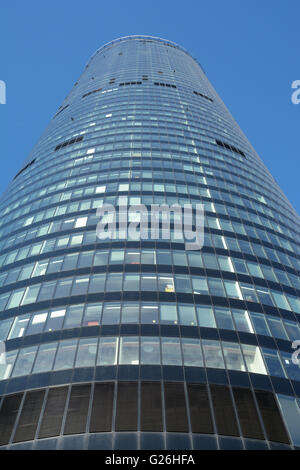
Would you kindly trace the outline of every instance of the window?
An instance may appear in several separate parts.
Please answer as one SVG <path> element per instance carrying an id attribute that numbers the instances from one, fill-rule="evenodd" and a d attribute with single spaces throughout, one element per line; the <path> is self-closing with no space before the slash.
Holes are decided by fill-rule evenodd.
<path id="1" fill-rule="evenodd" d="M 175 275 L 175 284 L 176 292 L 187 292 L 187 293 L 191 292 L 190 280 L 187 276 L 183 276 Z M 166 289 L 165 291 L 167 291 Z"/>
<path id="2" fill-rule="evenodd" d="M 241 344 L 241 346 L 246 364 L 249 372 L 257 373 L 266 375 L 267 373 L 265 367 L 260 350 L 258 346 L 251 345 Z"/>
<path id="3" fill-rule="evenodd" d="M 115 431 L 137 431 L 137 400 L 138 398 L 137 383 L 131 382 L 119 382 L 118 384 L 117 401 L 116 416 Z"/>
<path id="4" fill-rule="evenodd" d="M 131 304 L 127 303 L 129 304 L 123 304 L 122 311 L 122 323 L 138 323 L 139 321 L 139 305 L 133 304 L 135 303 Z"/>
<path id="5" fill-rule="evenodd" d="M 295 446 L 300 446 L 300 431 L 299 427 L 300 413 L 299 405 L 294 397 L 286 395 L 282 395 L 278 394 L 277 396 L 282 413 L 286 424 L 293 442 Z"/>
<path id="6" fill-rule="evenodd" d="M 242 299 L 242 297 L 238 282 L 234 281 L 232 281 L 224 280 L 225 288 L 228 296 L 232 298 Z"/>
<path id="7" fill-rule="evenodd" d="M 242 388 L 233 387 L 233 393 L 239 418 L 240 424 L 242 430 L 243 436 L 247 438 L 260 439 L 264 439 L 263 431 L 262 431 L 258 415 L 253 397 L 251 391 L 246 389 Z"/>
<path id="8" fill-rule="evenodd" d="M 54 370 L 58 370 L 67 369 L 73 368 L 73 366 L 75 355 L 77 344 L 77 339 L 67 340 L 60 342 L 57 353 L 54 366 Z"/>
<path id="9" fill-rule="evenodd" d="M 90 397 L 90 392 L 91 384 L 87 385 L 73 385 L 71 391 L 71 392 L 65 425 L 64 430 L 64 434 L 75 434 L 84 433 L 86 430 L 86 424 L 89 405 Z"/>
<path id="10" fill-rule="evenodd" d="M 79 278 L 75 278 L 73 283 L 71 295 L 81 295 L 86 294 L 88 288 L 89 278 L 90 277 L 77 277 Z"/>
<path id="11" fill-rule="evenodd" d="M 9 335 L 8 339 L 11 339 L 20 337 L 24 336 L 26 329 L 30 319 L 30 315 L 22 315 L 24 316 L 16 317 L 15 319 Z"/>
<path id="12" fill-rule="evenodd" d="M 162 352 L 163 364 L 168 365 L 182 365 L 182 359 L 181 355 L 180 342 L 179 338 L 161 338 L 162 344 Z"/>
<path id="13" fill-rule="evenodd" d="M 263 420 L 268 439 L 271 441 L 289 443 L 289 439 L 278 408 L 277 404 L 273 395 L 271 392 L 258 390 L 255 393 L 258 404 Z"/>
<path id="14" fill-rule="evenodd" d="M 21 402 L 22 398 L 22 394 L 17 394 L 9 396 L 5 396 L 0 411 L 0 445 L 5 445 L 9 443 L 10 437 L 13 430 Z"/>
<path id="15" fill-rule="evenodd" d="M 211 392 L 213 405 L 218 434 L 230 436 L 238 436 L 239 434 L 234 411 L 232 401 L 230 394 L 229 388 L 224 386 L 218 385 L 210 385 Z"/>
<path id="16" fill-rule="evenodd" d="M 120 323 L 120 314 L 121 308 L 120 304 L 111 304 L 107 303 L 109 304 L 104 304 L 103 309 L 102 320 L 102 324 L 116 324 Z"/>
<path id="17" fill-rule="evenodd" d="M 56 387 L 54 388 L 50 388 L 48 393 L 47 400 L 40 429 L 38 438 L 40 439 L 59 435 L 60 433 L 68 389 L 67 387 Z"/>
<path id="18" fill-rule="evenodd" d="M 199 326 L 204 327 L 206 327 L 215 328 L 216 326 L 214 315 L 212 307 L 208 306 L 198 306 L 197 309 L 197 313 Z"/>
<path id="19" fill-rule="evenodd" d="M 167 277 L 159 276 L 158 281 L 158 290 L 162 292 L 167 292 L 172 293 L 170 292 L 175 292 L 174 282 L 173 278 L 169 277 Z"/>
<path id="20" fill-rule="evenodd" d="M 196 294 L 207 295 L 208 293 L 208 289 L 207 280 L 204 278 L 197 277 L 193 277 L 192 280 L 193 289 L 193 293 Z"/>
<path id="21" fill-rule="evenodd" d="M 168 304 L 161 304 L 160 307 L 160 323 L 163 324 L 177 324 L 178 320 L 177 319 L 177 312 L 176 305 Z"/>
<path id="22" fill-rule="evenodd" d="M 90 433 L 101 432 L 107 432 L 111 431 L 112 423 L 113 400 L 114 394 L 114 383 L 96 383 L 94 391 L 92 413 L 91 412 Z"/>
<path id="23" fill-rule="evenodd" d="M 282 321 L 278 318 L 272 316 L 268 316 L 267 319 L 269 327 L 273 336 L 279 338 L 283 339 L 288 340 L 288 337 L 284 328 Z"/>
<path id="24" fill-rule="evenodd" d="M 141 431 L 147 432 L 159 432 L 163 431 L 162 414 L 161 391 L 161 386 L 159 382 L 141 382 Z"/>
<path id="25" fill-rule="evenodd" d="M 2 320 L 0 323 L 0 340 L 2 341 L 6 340 L 8 334 L 12 324 L 13 320 L 14 319 L 9 319 L 5 320 Z"/>
<path id="26" fill-rule="evenodd" d="M 272 290 L 272 295 L 275 301 L 277 307 L 283 309 L 290 310 L 290 307 L 286 299 L 285 295 L 277 291 Z"/>
<path id="27" fill-rule="evenodd" d="M 137 337 L 121 337 L 120 340 L 120 349 L 119 364 L 138 364 L 139 362 L 139 338 Z"/>
<path id="28" fill-rule="evenodd" d="M 146 276 L 142 275 L 141 278 L 141 291 L 151 291 L 155 292 L 157 289 L 157 280 L 155 276 Z"/>
<path id="29" fill-rule="evenodd" d="M 117 363 L 118 345 L 118 338 L 110 337 L 100 337 L 100 338 L 97 361 L 97 365 L 114 365 Z"/>
<path id="30" fill-rule="evenodd" d="M 20 305 L 24 292 L 25 289 L 21 289 L 12 293 L 9 301 L 7 307 L 7 309 L 14 308 L 18 307 Z"/>
<path id="31" fill-rule="evenodd" d="M 20 350 L 18 356 L 12 373 L 12 377 L 16 377 L 29 374 L 30 373 L 32 368 L 33 362 L 34 361 L 37 349 L 37 346 L 35 346 L 26 348 Z"/>
<path id="32" fill-rule="evenodd" d="M 160 364 L 160 347 L 159 338 L 153 337 L 142 337 L 141 340 L 141 364 Z"/>
<path id="33" fill-rule="evenodd" d="M 234 328 L 230 310 L 228 308 L 216 307 L 214 308 L 215 312 L 215 315 L 218 327 L 219 328 L 233 330 Z"/>
<path id="34" fill-rule="evenodd" d="M 88 291 L 89 293 L 93 293 L 104 292 L 104 291 L 106 276 L 105 274 L 95 274 L 90 277 L 89 289 Z"/>
<path id="35" fill-rule="evenodd" d="M 97 350 L 98 338 L 85 338 L 79 340 L 77 353 L 76 358 L 75 367 L 93 367 L 95 364 Z"/>
<path id="36" fill-rule="evenodd" d="M 203 361 L 202 352 L 200 344 L 200 340 L 195 338 L 182 338 L 182 348 L 184 365 L 186 366 L 190 366 L 199 367 L 203 366 Z"/>
<path id="37" fill-rule="evenodd" d="M 73 328 L 78 327 L 80 326 L 82 322 L 83 310 L 83 305 L 76 305 L 72 306 L 67 307 L 67 313 L 65 317 L 64 328 Z"/>
<path id="38" fill-rule="evenodd" d="M 157 305 L 142 305 L 141 308 L 141 323 L 149 324 L 152 323 L 158 323 L 158 316 L 159 310 Z"/>
<path id="39" fill-rule="evenodd" d="M 182 325 L 197 325 L 195 310 L 194 306 L 186 305 L 178 305 L 179 317 L 181 326 Z"/>
<path id="40" fill-rule="evenodd" d="M 117 291 L 121 292 L 122 290 L 122 280 L 123 282 L 122 275 L 120 274 L 115 273 L 111 273 L 107 275 L 106 291 L 108 292 Z"/>
<path id="41" fill-rule="evenodd" d="M 40 302 L 41 301 L 50 299 L 53 296 L 56 285 L 56 281 L 53 281 L 49 282 L 42 284 L 39 294 L 38 299 L 36 299 Z"/>
<path id="42" fill-rule="evenodd" d="M 19 442 L 34 439 L 36 431 L 44 397 L 45 391 L 35 391 L 27 392 L 23 405 L 17 428 L 14 437 L 13 442 Z"/>
<path id="43" fill-rule="evenodd" d="M 56 353 L 57 347 L 58 342 L 53 342 L 49 343 L 41 344 L 39 347 L 34 365 L 33 372 L 33 373 L 37 373 L 44 372 L 52 370 L 54 358 Z"/>
<path id="44" fill-rule="evenodd" d="M 206 367 L 219 368 L 225 368 L 224 363 L 222 351 L 219 341 L 207 340 L 202 340 L 202 344 L 203 348 Z"/>
<path id="45" fill-rule="evenodd" d="M 133 274 L 125 274 L 123 290 L 126 291 L 139 291 L 139 275 Z"/>
<path id="46" fill-rule="evenodd" d="M 281 363 L 278 352 L 276 350 L 265 348 L 262 349 L 265 361 L 270 375 L 279 377 L 286 378 L 286 375 Z"/>
<path id="47" fill-rule="evenodd" d="M 234 309 L 233 308 L 232 313 L 236 327 L 237 330 L 244 332 L 254 333 L 250 318 L 248 312 L 246 311 Z"/>
<path id="48" fill-rule="evenodd" d="M 226 365 L 228 369 L 243 371 L 246 371 L 246 369 L 243 358 L 241 352 L 240 347 L 238 343 L 226 342 L 222 342 L 223 349 Z"/>
<path id="49" fill-rule="evenodd" d="M 47 318 L 48 312 L 44 312 L 46 313 L 33 314 L 29 325 L 27 329 L 26 335 L 30 335 L 39 333 L 43 331 L 45 324 Z"/>
<path id="50" fill-rule="evenodd" d="M 165 383 L 164 387 L 165 395 L 165 402 L 166 424 L 166 428 L 167 432 L 188 432 L 188 427 L 186 407 L 184 389 L 183 384 L 179 383 Z"/>

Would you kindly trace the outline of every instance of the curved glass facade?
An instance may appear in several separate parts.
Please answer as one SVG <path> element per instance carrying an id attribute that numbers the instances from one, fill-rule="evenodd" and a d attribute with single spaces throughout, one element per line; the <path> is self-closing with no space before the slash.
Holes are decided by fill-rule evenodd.
<path id="1" fill-rule="evenodd" d="M 0 201 L 0 340 L 5 343 L 6 357 L 0 367 L 0 448 L 9 449 L 269 449 L 300 447 L 300 368 L 292 359 L 292 342 L 300 338 L 300 219 L 212 87 L 201 67 L 184 49 L 169 41 L 145 36 L 131 36 L 108 43 L 96 52 Z M 170 239 L 98 239 L 96 232 L 98 221 L 97 209 L 107 203 L 117 207 L 124 199 L 128 205 L 179 204 L 204 204 L 204 245 L 201 250 L 188 250 L 174 229 L 176 218 L 171 218 Z M 138 221 L 133 215 L 128 221 Z"/>

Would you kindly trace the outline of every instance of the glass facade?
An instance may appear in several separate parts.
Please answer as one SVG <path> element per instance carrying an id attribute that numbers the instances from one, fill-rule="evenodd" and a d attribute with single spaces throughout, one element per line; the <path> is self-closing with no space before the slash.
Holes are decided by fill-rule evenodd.
<path id="1" fill-rule="evenodd" d="M 108 43 L 96 52 L 0 201 L 0 340 L 6 343 L 6 362 L 0 365 L 0 448 L 9 449 L 287 449 L 300 447 L 300 367 L 292 361 L 292 342 L 300 338 L 300 219 L 212 87 L 201 67 L 183 48 L 166 40 L 145 36 L 130 36 Z M 196 204 L 204 204 L 204 247 L 200 250 L 187 250 L 185 237 L 176 234 L 175 217 L 171 218 L 170 239 L 135 239 L 131 237 L 101 240 L 97 236 L 98 208 L 108 203 L 118 207 L 124 200 L 129 205 L 191 204 L 195 213 Z M 128 222 L 139 221 L 132 213 Z"/>

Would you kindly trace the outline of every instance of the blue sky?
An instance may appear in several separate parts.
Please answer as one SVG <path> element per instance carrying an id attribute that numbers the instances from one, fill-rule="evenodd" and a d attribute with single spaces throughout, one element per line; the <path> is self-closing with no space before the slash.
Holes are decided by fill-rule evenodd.
<path id="1" fill-rule="evenodd" d="M 299 45 L 300 0 L 164 0 L 138 1 L 66 0 L 11 0 L 0 4 L 0 80 L 5 80 L 7 87 L 7 105 L 0 105 L 0 153 L 1 157 L 0 194 L 20 168 L 37 140 L 81 73 L 88 59 L 98 47 L 115 38 L 130 34 L 148 34 L 163 37 L 178 43 L 187 49 L 202 65 L 213 85 L 295 208 L 300 212 L 299 186 L 298 182 L 300 166 L 299 153 L 299 133 L 300 105 L 291 104 L 291 83 L 300 78 Z"/>

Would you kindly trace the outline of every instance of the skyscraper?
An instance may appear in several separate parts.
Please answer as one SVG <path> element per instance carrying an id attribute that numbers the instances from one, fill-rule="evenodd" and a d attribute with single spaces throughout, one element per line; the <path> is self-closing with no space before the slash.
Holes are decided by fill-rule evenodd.
<path id="1" fill-rule="evenodd" d="M 291 342 L 300 339 L 300 246 L 299 242 L 300 224 L 298 216 L 212 87 L 200 65 L 181 47 L 167 40 L 145 36 L 129 36 L 108 43 L 96 52 L 0 201 L 0 339 L 4 342 L 6 353 L 0 368 L 0 447 L 8 449 L 272 449 L 300 447 L 300 372 Z M 116 207 L 125 201 L 129 206 L 178 205 L 203 203 L 205 209 L 203 249 L 187 249 L 184 237 L 179 238 L 171 225 L 170 239 L 99 238 L 96 232 L 99 216 L 95 211 L 106 203 Z M 131 214 L 129 221 L 138 223 L 138 216 Z"/>

